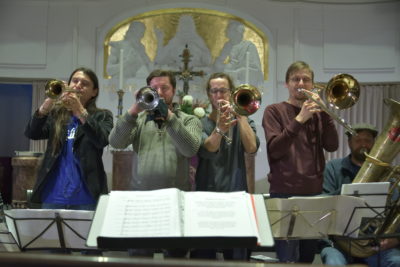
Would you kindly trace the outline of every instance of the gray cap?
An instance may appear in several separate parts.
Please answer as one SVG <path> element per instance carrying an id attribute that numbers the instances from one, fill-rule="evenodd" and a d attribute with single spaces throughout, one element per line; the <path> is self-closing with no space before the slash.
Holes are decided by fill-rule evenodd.
<path id="1" fill-rule="evenodd" d="M 375 126 L 372 125 L 367 123 L 358 123 L 353 125 L 352 124 L 352 129 L 353 127 L 354 131 L 358 132 L 362 130 L 367 130 L 371 132 L 374 138 L 375 137 L 376 137 L 378 133 L 378 132 Z M 346 135 L 350 136 L 352 134 L 348 131 L 346 131 Z"/>

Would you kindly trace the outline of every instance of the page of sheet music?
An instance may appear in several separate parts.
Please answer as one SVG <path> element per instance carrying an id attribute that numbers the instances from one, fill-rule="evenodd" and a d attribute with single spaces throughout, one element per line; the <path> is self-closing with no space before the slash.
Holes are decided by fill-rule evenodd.
<path id="1" fill-rule="evenodd" d="M 247 236 L 254 236 L 258 237 L 258 233 L 255 218 L 254 212 L 249 194 L 242 192 L 223 193 L 207 192 L 189 192 L 184 195 L 185 200 L 184 215 L 184 236 L 228 236 L 232 237 Z"/>
<path id="2" fill-rule="evenodd" d="M 111 191 L 109 199 L 106 214 L 100 235 L 104 237 L 164 237 L 181 236 L 181 228 L 179 218 L 180 217 L 178 200 L 179 190 L 174 188 L 166 189 L 148 191 Z"/>

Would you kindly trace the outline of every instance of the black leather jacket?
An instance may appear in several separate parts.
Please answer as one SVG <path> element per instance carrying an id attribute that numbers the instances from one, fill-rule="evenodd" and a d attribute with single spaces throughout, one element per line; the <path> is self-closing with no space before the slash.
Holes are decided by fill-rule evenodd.
<path id="1" fill-rule="evenodd" d="M 108 145 L 108 136 L 113 126 L 113 117 L 111 112 L 107 110 L 98 110 L 88 115 L 85 125 L 81 124 L 78 126 L 73 147 L 74 154 L 80 162 L 84 182 L 93 198 L 97 201 L 101 194 L 108 194 L 107 179 L 102 160 L 103 148 Z M 52 139 L 54 135 L 54 119 L 51 115 L 40 117 L 37 110 L 30 120 L 25 130 L 25 135 L 29 138 L 35 140 L 44 139 L 48 139 L 47 148 L 41 165 L 38 172 L 37 178 L 30 201 L 33 207 L 41 203 L 41 199 L 42 191 L 49 178 L 49 174 L 55 166 L 60 153 L 52 156 Z M 64 134 L 66 138 L 67 129 L 65 129 Z"/>

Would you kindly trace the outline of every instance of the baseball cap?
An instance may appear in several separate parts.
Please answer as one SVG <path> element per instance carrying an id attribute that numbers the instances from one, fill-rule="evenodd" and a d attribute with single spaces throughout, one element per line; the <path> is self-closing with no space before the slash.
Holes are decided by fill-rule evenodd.
<path id="1" fill-rule="evenodd" d="M 352 124 L 352 129 L 353 127 L 354 131 L 358 132 L 362 130 L 369 130 L 372 134 L 374 138 L 377 136 L 378 132 L 375 126 L 372 125 L 367 123 L 358 123 L 353 125 Z M 348 131 L 346 131 L 346 135 L 349 136 L 352 134 Z"/>

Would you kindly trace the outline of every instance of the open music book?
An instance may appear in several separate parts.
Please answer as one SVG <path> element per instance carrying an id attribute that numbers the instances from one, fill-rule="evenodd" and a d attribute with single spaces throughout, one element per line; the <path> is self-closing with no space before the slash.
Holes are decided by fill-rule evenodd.
<path id="1" fill-rule="evenodd" d="M 256 245 L 264 246 L 273 246 L 273 239 L 264 202 L 263 195 L 253 195 L 243 192 L 222 193 L 210 192 L 184 192 L 174 188 L 149 191 L 113 191 L 108 195 L 101 196 L 89 234 L 87 242 L 88 246 L 103 246 L 97 241 L 99 236 L 101 240 L 126 239 L 144 238 L 144 240 L 151 238 L 178 238 L 230 237 L 234 238 L 247 237 L 253 237 Z"/>

